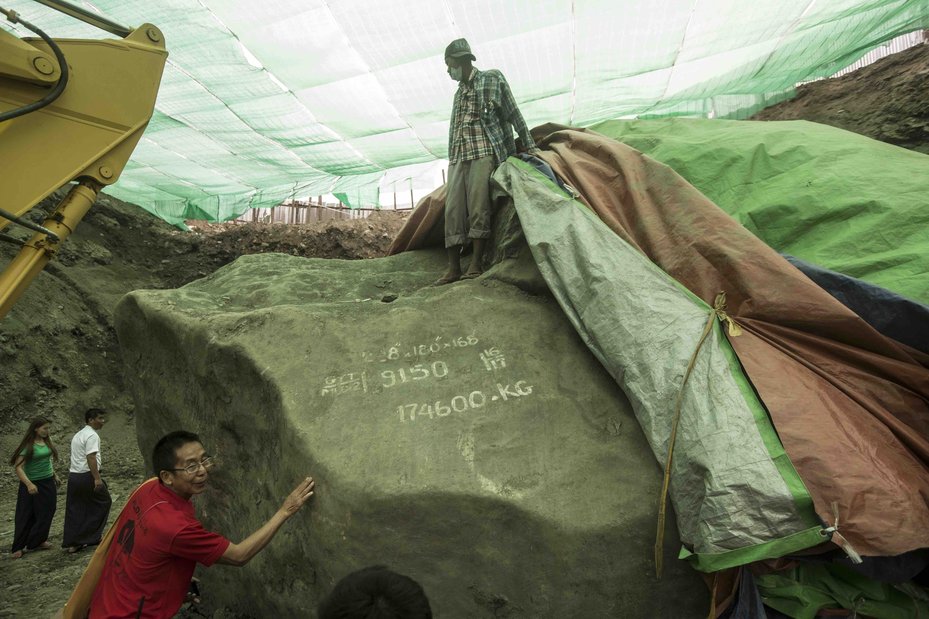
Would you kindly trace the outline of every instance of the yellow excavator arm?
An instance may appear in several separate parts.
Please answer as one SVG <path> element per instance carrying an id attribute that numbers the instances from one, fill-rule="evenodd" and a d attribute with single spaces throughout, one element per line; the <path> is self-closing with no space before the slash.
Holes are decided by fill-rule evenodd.
<path id="1" fill-rule="evenodd" d="M 38 0 L 44 4 L 123 37 L 119 40 L 53 39 L 14 12 L 0 7 L 0 16 L 38 34 L 39 38 L 20 38 L 0 28 L 0 240 L 23 244 L 18 254 L 0 275 L 0 316 L 1 320 L 86 214 L 102 188 L 117 181 L 152 116 L 167 55 L 162 32 L 149 23 L 132 30 L 59 0 Z M 73 187 L 40 227 L 22 216 L 60 187 L 73 182 Z M 3 232 L 11 224 L 32 229 L 36 233 L 25 244 Z"/>

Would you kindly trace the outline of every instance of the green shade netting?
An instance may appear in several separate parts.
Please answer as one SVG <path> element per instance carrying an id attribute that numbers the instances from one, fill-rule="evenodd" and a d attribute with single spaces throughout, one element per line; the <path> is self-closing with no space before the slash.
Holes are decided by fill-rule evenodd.
<path id="1" fill-rule="evenodd" d="M 594 125 L 591 129 L 620 141 L 668 165 L 772 248 L 824 267 L 859 278 L 925 304 L 929 304 L 929 175 L 929 156 L 824 125 L 803 121 L 769 122 L 686 119 L 610 121 Z"/>
<path id="2" fill-rule="evenodd" d="M 98 0 L 80 3 L 130 27 L 149 22 L 163 30 L 170 54 L 152 122 L 118 184 L 108 191 L 172 221 L 191 216 L 222 220 L 287 199 L 334 193 L 358 193 L 359 178 L 375 186 L 389 169 L 422 164 L 446 157 L 448 121 L 455 84 L 447 77 L 442 57 L 445 46 L 456 37 L 468 37 L 480 68 L 500 68 L 508 78 L 529 126 L 551 121 L 580 126 L 625 116 L 725 116 L 752 111 L 790 91 L 795 83 L 835 73 L 881 43 L 902 34 L 929 27 L 929 2 L 906 0 L 758 0 L 661 0 L 651 3 L 609 0 L 443 0 L 342 0 L 266 0 L 259 3 L 236 0 Z M 30 0 L 8 0 L 3 3 L 54 37 L 106 38 L 106 34 Z M 2 22 L 22 37 L 30 33 Z"/>

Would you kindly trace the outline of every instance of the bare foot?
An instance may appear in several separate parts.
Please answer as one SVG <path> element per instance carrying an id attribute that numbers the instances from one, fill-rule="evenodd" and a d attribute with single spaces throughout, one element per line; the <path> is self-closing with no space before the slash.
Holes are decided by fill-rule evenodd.
<path id="1" fill-rule="evenodd" d="M 24 551 L 23 550 L 19 550 L 12 553 L 11 554 L 11 558 L 14 559 L 18 559 L 22 557 L 24 553 Z"/>
<path id="2" fill-rule="evenodd" d="M 462 277 L 460 272 L 448 272 L 441 278 L 433 282 L 432 286 L 440 286 L 452 283 L 459 280 Z"/>
<path id="3" fill-rule="evenodd" d="M 479 270 L 472 270 L 470 267 L 465 274 L 461 276 L 461 279 L 465 280 L 477 278 L 483 274 L 483 271 Z"/>
<path id="4" fill-rule="evenodd" d="M 52 544 L 47 541 L 42 543 L 38 546 L 37 547 L 28 549 L 29 552 L 40 550 L 48 550 L 52 548 Z"/>

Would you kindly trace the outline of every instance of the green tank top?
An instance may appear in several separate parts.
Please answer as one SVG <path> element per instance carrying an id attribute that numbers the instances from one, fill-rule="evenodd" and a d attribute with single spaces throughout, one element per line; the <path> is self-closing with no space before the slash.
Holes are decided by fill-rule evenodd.
<path id="1" fill-rule="evenodd" d="M 37 481 L 46 479 L 54 475 L 54 471 L 51 460 L 51 450 L 46 444 L 35 444 L 34 449 L 33 458 L 28 462 L 24 464 L 23 469 L 26 476 L 30 481 Z M 20 455 L 25 456 L 27 450 L 23 450 Z"/>

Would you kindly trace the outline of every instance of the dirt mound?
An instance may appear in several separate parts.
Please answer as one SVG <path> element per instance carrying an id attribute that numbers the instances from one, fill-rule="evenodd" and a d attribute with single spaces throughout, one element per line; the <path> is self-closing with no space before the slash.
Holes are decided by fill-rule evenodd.
<path id="1" fill-rule="evenodd" d="M 366 219 L 334 220 L 303 225 L 235 224 L 201 225 L 186 233 L 175 229 L 133 205 L 103 195 L 59 253 L 0 324 L 0 360 L 5 370 L 0 376 L 0 388 L 9 396 L 0 403 L 0 427 L 12 431 L 26 418 L 39 413 L 55 415 L 74 406 L 82 410 L 89 402 L 69 402 L 74 386 L 90 381 L 98 385 L 119 384 L 119 366 L 106 370 L 89 360 L 116 354 L 110 316 L 114 304 L 123 294 L 138 288 L 175 288 L 204 276 L 246 254 L 275 252 L 307 257 L 358 259 L 382 256 L 406 218 L 404 213 L 376 213 Z M 5 265 L 18 249 L 9 244 L 0 244 L 0 265 Z M 49 200 L 32 211 L 31 218 L 40 222 L 55 201 Z M 23 229 L 9 228 L 10 235 L 27 238 Z M 105 407 L 106 397 L 97 403 Z M 78 412 L 71 421 L 78 422 Z M 63 398 L 51 397 L 59 392 Z"/>
<path id="2" fill-rule="evenodd" d="M 381 211 L 373 213 L 366 219 L 353 219 L 331 220 L 301 225 L 287 225 L 260 223 L 238 224 L 233 223 L 211 224 L 192 224 L 191 228 L 201 256 L 226 264 L 241 255 L 260 253 L 284 253 L 297 256 L 348 259 L 373 258 L 383 256 L 396 233 L 405 221 L 408 212 Z"/>
<path id="3" fill-rule="evenodd" d="M 929 44 L 924 43 L 883 59 L 842 77 L 814 82 L 798 88 L 796 97 L 765 109 L 753 116 L 752 120 L 807 120 L 834 126 L 906 148 L 929 154 L 929 107 L 926 94 L 929 90 Z"/>

